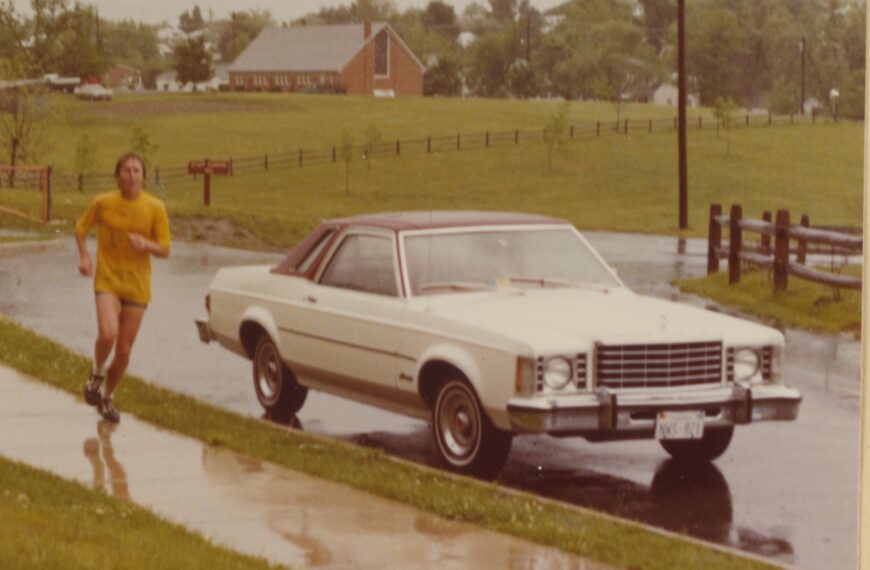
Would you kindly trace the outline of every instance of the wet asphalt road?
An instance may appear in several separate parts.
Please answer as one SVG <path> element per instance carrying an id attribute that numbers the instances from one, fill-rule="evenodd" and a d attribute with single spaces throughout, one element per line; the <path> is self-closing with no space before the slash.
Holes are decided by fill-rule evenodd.
<path id="1" fill-rule="evenodd" d="M 727 453 L 708 468 L 684 473 L 654 441 L 591 444 L 581 439 L 518 437 L 502 477 L 503 484 L 724 544 L 803 568 L 848 569 L 857 565 L 860 343 L 854 340 L 788 330 L 786 334 L 787 348 L 785 378 L 805 395 L 799 417 L 794 423 L 768 423 L 739 428 Z M 250 381 L 250 363 L 214 345 L 200 344 L 192 320 L 204 314 L 203 296 L 217 267 L 276 261 L 278 256 L 175 243 L 172 257 L 154 262 L 154 301 L 150 306 L 134 350 L 130 371 L 158 383 L 244 414 L 262 415 Z M 40 254 L 0 257 L 0 312 L 84 355 L 92 352 L 95 324 L 90 280 L 79 277 L 72 241 L 67 246 Z M 427 423 L 312 392 L 298 419 L 307 431 L 346 439 L 433 466 L 437 457 Z M 677 238 L 599 233 L 586 235 L 634 291 L 703 306 L 705 301 L 681 296 L 668 284 L 674 277 L 700 275 L 705 271 L 705 241 L 689 240 L 679 255 Z"/>

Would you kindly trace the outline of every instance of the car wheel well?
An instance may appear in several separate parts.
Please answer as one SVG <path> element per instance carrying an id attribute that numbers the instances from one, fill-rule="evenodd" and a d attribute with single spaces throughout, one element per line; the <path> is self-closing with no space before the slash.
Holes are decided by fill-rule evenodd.
<path id="1" fill-rule="evenodd" d="M 419 374 L 419 380 L 418 384 L 421 397 L 426 404 L 430 409 L 434 408 L 440 387 L 448 379 L 452 377 L 460 379 L 467 382 L 467 378 L 464 373 L 455 366 L 444 361 L 437 360 L 433 360 L 424 365 Z"/>
<path id="2" fill-rule="evenodd" d="M 249 359 L 253 359 L 255 349 L 260 338 L 268 333 L 262 325 L 253 321 L 244 321 L 241 326 L 240 329 L 239 337 Z"/>

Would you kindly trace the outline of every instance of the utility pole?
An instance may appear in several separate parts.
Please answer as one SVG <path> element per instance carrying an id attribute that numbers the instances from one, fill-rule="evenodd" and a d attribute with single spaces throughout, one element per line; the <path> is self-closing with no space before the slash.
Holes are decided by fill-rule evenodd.
<path id="1" fill-rule="evenodd" d="M 801 62 L 801 83 L 800 106 L 800 115 L 804 115 L 805 89 L 805 70 L 806 48 L 806 37 L 802 36 L 800 44 Z"/>
<path id="2" fill-rule="evenodd" d="M 531 61 L 531 9 L 527 10 L 526 25 L 526 61 L 530 63 Z"/>
<path id="3" fill-rule="evenodd" d="M 686 87 L 685 48 L 685 0 L 678 0 L 678 143 L 679 165 L 679 229 L 688 229 L 688 195 L 687 172 L 687 132 L 686 109 L 687 100 Z"/>
<path id="4" fill-rule="evenodd" d="M 231 26 L 232 48 L 232 61 L 234 62 L 236 58 L 236 37 L 237 33 L 236 14 L 235 12 L 231 12 Z"/>

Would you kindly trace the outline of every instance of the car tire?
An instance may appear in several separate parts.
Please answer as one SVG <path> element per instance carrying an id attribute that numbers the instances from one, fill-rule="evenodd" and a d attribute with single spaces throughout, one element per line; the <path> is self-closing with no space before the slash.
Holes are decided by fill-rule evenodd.
<path id="1" fill-rule="evenodd" d="M 258 341 L 254 352 L 253 363 L 253 380 L 257 398 L 265 410 L 268 417 L 280 420 L 285 420 L 291 417 L 302 408 L 307 396 L 308 389 L 298 383 L 294 374 L 284 362 L 273 340 L 265 333 Z"/>
<path id="2" fill-rule="evenodd" d="M 721 456 L 728 448 L 732 439 L 734 426 L 723 428 L 713 428 L 706 430 L 702 438 L 697 440 L 661 440 L 660 444 L 675 460 L 688 462 L 703 463 L 709 462 Z"/>
<path id="3" fill-rule="evenodd" d="M 493 479 L 498 476 L 510 452 L 513 435 L 494 427 L 486 415 L 473 389 L 464 379 L 449 378 L 439 389 L 433 410 L 432 422 L 433 434 L 442 463 L 449 470 L 485 479 Z"/>

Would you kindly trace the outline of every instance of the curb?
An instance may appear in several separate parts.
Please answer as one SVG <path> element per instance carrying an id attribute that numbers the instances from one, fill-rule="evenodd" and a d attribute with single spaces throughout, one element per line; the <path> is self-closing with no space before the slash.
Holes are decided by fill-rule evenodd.
<path id="1" fill-rule="evenodd" d="M 61 249 L 68 243 L 69 240 L 55 239 L 40 241 L 27 241 L 7 243 L 0 243 L 0 257 L 27 254 L 40 254 L 49 251 L 53 251 Z"/>

